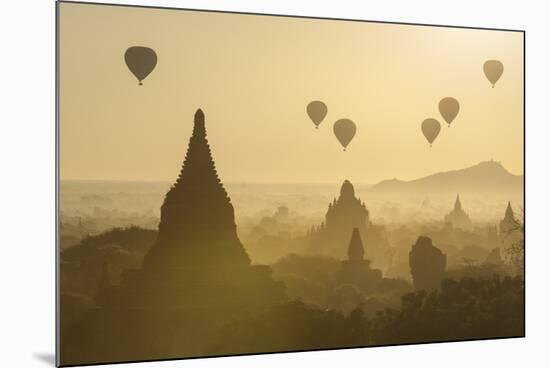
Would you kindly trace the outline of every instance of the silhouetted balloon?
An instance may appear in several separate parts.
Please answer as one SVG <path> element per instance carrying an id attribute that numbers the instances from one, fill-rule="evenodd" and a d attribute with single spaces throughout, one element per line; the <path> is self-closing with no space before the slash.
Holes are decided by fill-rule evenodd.
<path id="1" fill-rule="evenodd" d="M 485 75 L 487 78 L 491 83 L 493 88 L 496 83 L 500 78 L 503 73 L 503 65 L 500 61 L 496 60 L 487 60 L 484 64 L 483 68 Z"/>
<path id="2" fill-rule="evenodd" d="M 139 85 L 142 85 L 142 80 L 146 78 L 152 71 L 155 67 L 157 63 L 157 56 L 154 50 L 150 48 L 141 46 L 134 46 L 127 49 L 125 53 L 125 61 L 127 65 L 130 70 L 139 81 Z"/>
<path id="3" fill-rule="evenodd" d="M 449 97 L 444 97 L 439 103 L 439 110 L 444 120 L 448 123 L 449 127 L 451 123 L 455 118 L 459 111 L 459 102 L 455 98 Z"/>
<path id="4" fill-rule="evenodd" d="M 422 122 L 421 128 L 424 135 L 430 144 L 430 148 L 435 139 L 436 139 L 440 131 L 440 124 L 437 120 L 432 118 L 428 118 Z"/>
<path id="5" fill-rule="evenodd" d="M 326 116 L 327 112 L 327 106 L 321 101 L 311 101 L 307 106 L 306 110 L 309 117 L 313 122 L 315 124 L 316 128 L 317 129 L 319 125 L 323 120 Z"/>
<path id="6" fill-rule="evenodd" d="M 354 122 L 348 119 L 341 119 L 336 121 L 333 128 L 334 129 L 334 133 L 336 137 L 344 148 L 344 152 L 350 142 L 353 138 L 356 132 L 356 126 Z"/>

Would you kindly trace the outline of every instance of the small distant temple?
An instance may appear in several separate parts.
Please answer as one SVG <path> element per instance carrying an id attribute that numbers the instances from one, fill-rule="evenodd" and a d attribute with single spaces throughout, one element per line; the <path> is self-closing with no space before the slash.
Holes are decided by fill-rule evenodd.
<path id="1" fill-rule="evenodd" d="M 517 229 L 518 225 L 518 223 L 515 217 L 513 210 L 511 206 L 511 202 L 509 201 L 506 209 L 505 212 L 504 218 L 500 221 L 499 226 L 499 232 L 502 236 L 503 235 Z"/>
<path id="2" fill-rule="evenodd" d="M 384 227 L 375 225 L 370 221 L 369 212 L 364 202 L 355 195 L 355 190 L 352 184 L 349 180 L 345 180 L 342 185 L 340 190 L 340 194 L 338 198 L 329 203 L 324 222 L 319 226 L 312 228 L 308 234 L 310 243 L 309 248 L 310 253 L 333 257 L 340 259 L 345 259 L 347 250 L 345 245 L 348 244 L 350 235 L 356 230 L 361 238 L 366 240 L 365 244 L 368 247 L 374 263 L 378 263 L 381 267 L 385 265 L 383 258 L 388 256 L 389 243 L 387 237 Z"/>
<path id="3" fill-rule="evenodd" d="M 459 194 L 458 193 L 455 202 L 454 209 L 446 215 L 444 221 L 450 224 L 456 228 L 460 228 L 464 230 L 468 230 L 472 228 L 472 223 L 469 216 L 463 209 L 460 200 Z"/>
<path id="4" fill-rule="evenodd" d="M 517 218 L 516 218 L 510 202 L 508 202 L 504 217 L 499 224 L 499 232 L 500 244 L 503 248 L 507 248 L 521 240 L 523 237 L 521 230 L 521 226 Z"/>
<path id="5" fill-rule="evenodd" d="M 343 261 L 339 272 L 337 275 L 337 279 L 340 284 L 351 284 L 356 286 L 364 292 L 371 292 L 375 290 L 378 285 L 382 282 L 382 272 L 379 270 L 370 268 L 370 260 L 363 259 L 365 253 L 360 233 L 358 228 L 354 228 L 348 248 L 348 259 Z"/>
<path id="6" fill-rule="evenodd" d="M 339 228 L 351 225 L 358 228 L 366 229 L 369 222 L 369 212 L 366 207 L 364 202 L 362 202 L 360 198 L 356 198 L 354 188 L 350 181 L 345 180 L 341 186 L 339 200 L 334 199 L 332 203 L 329 206 L 326 215 L 326 224 L 327 228 Z"/>
<path id="7" fill-rule="evenodd" d="M 361 238 L 359 233 L 358 228 L 354 228 L 348 249 L 348 261 L 355 262 L 364 262 L 363 257 L 364 259 L 364 249 Z"/>

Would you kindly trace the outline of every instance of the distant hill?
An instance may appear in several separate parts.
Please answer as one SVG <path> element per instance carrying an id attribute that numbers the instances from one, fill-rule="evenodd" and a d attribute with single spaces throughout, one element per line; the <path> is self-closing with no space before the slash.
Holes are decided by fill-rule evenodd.
<path id="1" fill-rule="evenodd" d="M 494 161 L 485 161 L 473 166 L 462 169 L 438 173 L 410 181 L 402 181 L 397 179 L 381 181 L 368 189 L 369 192 L 384 193 L 414 193 L 479 192 L 486 193 L 508 191 L 523 191 L 523 175 L 514 175 L 505 169 L 500 162 Z"/>

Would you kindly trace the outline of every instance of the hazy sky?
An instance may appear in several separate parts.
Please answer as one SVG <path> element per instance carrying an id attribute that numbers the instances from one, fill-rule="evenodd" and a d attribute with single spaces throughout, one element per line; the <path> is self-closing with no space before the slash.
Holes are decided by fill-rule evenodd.
<path id="1" fill-rule="evenodd" d="M 493 157 L 515 174 L 523 173 L 523 33 L 490 31 L 197 12 L 62 3 L 60 17 L 60 139 L 61 179 L 152 180 L 173 181 L 178 175 L 192 129 L 194 111 L 200 107 L 205 113 L 208 136 L 221 180 L 228 182 L 341 182 L 345 177 L 356 183 L 371 183 L 390 178 L 411 179 L 437 172 L 470 166 Z M 158 64 L 141 87 L 125 65 L 124 53 L 127 48 L 136 45 L 152 47 L 158 55 Z M 357 134 L 345 153 L 334 136 L 333 123 L 340 118 L 349 118 L 357 124 Z M 445 96 L 456 97 L 462 109 L 449 129 L 438 112 L 438 101 Z M 327 103 L 329 113 L 317 131 L 306 113 L 307 102 L 318 99 Z M 494 90 L 483 74 L 483 62 L 488 59 L 499 59 L 504 65 L 504 72 Z M 441 132 L 431 149 L 420 131 L 421 122 L 430 116 L 442 122 Z"/>

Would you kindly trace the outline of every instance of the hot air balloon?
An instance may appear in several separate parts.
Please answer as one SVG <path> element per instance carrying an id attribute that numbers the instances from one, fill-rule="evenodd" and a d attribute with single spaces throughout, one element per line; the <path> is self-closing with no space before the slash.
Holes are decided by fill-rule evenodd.
<path id="1" fill-rule="evenodd" d="M 157 63 L 157 56 L 154 50 L 150 48 L 141 46 L 134 46 L 127 49 L 124 56 L 126 64 L 130 70 L 138 80 L 140 85 L 142 85 L 142 80 L 146 78 L 152 71 L 155 67 Z"/>
<path id="2" fill-rule="evenodd" d="M 439 103 L 439 109 L 440 113 L 450 128 L 451 123 L 455 118 L 459 111 L 459 102 L 455 98 L 449 97 L 444 97 Z"/>
<path id="3" fill-rule="evenodd" d="M 353 138 L 356 132 L 356 126 L 354 122 L 348 119 L 341 119 L 336 121 L 333 128 L 336 137 L 343 147 L 345 152 L 347 146 Z"/>
<path id="4" fill-rule="evenodd" d="M 311 101 L 307 106 L 306 110 L 309 117 L 315 125 L 317 130 L 319 125 L 323 120 L 326 116 L 327 112 L 327 106 L 321 101 Z"/>
<path id="5" fill-rule="evenodd" d="M 437 137 L 441 129 L 440 124 L 437 120 L 432 118 L 428 118 L 422 122 L 421 128 L 424 135 L 430 144 L 431 148 L 432 144 Z"/>
<path id="6" fill-rule="evenodd" d="M 500 61 L 496 60 L 488 60 L 484 63 L 483 67 L 484 73 L 487 78 L 491 83 L 493 88 L 496 83 L 500 78 L 503 73 L 503 65 Z"/>

